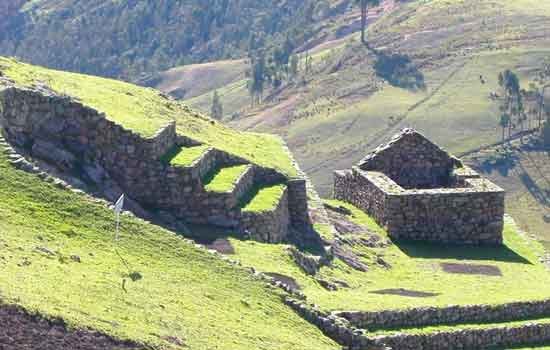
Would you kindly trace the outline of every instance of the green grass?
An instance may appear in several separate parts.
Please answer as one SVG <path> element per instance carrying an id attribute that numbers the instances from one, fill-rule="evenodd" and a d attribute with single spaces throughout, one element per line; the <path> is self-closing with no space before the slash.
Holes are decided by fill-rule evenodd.
<path id="1" fill-rule="evenodd" d="M 33 312 L 38 312 L 49 317 L 61 317 L 72 327 L 89 327 L 122 339 L 131 339 L 161 349 L 265 349 L 336 349 L 337 345 L 283 304 L 281 291 L 258 280 L 244 269 L 235 267 L 165 230 L 130 216 L 123 215 L 120 241 L 113 241 L 114 224 L 112 212 L 105 207 L 85 197 L 43 182 L 36 177 L 13 169 L 8 163 L 4 155 L 0 156 L 0 294 L 3 302 L 18 304 Z M 168 337 L 178 337 L 187 345 L 181 346 L 167 342 Z M 71 259 L 72 254 L 80 257 L 80 264 Z M 141 278 L 132 282 L 130 276 L 140 274 Z"/>
<path id="2" fill-rule="evenodd" d="M 318 277 L 333 282 L 342 281 L 347 283 L 351 288 L 342 288 L 335 292 L 326 291 L 312 278 L 306 275 L 289 260 L 286 245 L 265 245 L 254 243 L 235 241 L 236 256 L 245 266 L 253 266 L 260 271 L 280 273 L 294 278 L 302 287 L 309 300 L 326 310 L 368 310 L 401 309 L 413 307 L 478 304 L 499 304 L 514 301 L 539 300 L 550 298 L 550 292 L 546 286 L 550 284 L 550 271 L 539 262 L 539 256 L 543 254 L 543 247 L 537 242 L 526 237 L 518 231 L 512 220 L 507 217 L 504 234 L 506 246 L 493 248 L 489 247 L 476 247 L 446 246 L 423 243 L 394 244 L 386 248 L 370 248 L 358 245 L 349 247 L 365 263 L 371 268 L 367 273 L 354 270 L 339 260 L 335 260 L 331 266 L 322 268 Z M 491 265 L 499 268 L 503 276 L 490 276 L 451 274 L 445 273 L 440 266 L 442 262 Z M 342 205 L 353 211 L 352 220 L 365 228 L 365 231 L 374 232 L 384 238 L 388 235 L 368 215 L 348 204 L 332 201 L 333 205 Z M 438 294 L 434 297 L 422 298 L 415 298 L 392 295 L 373 294 L 374 291 L 399 288 Z M 381 267 L 375 263 L 377 255 L 381 257 L 393 267 L 389 269 Z"/>
<path id="3" fill-rule="evenodd" d="M 150 137 L 169 122 L 175 120 L 177 124 L 177 132 L 218 149 L 240 156 L 259 165 L 277 169 L 290 176 L 296 176 L 297 172 L 288 153 L 284 149 L 284 142 L 278 136 L 237 131 L 191 110 L 184 104 L 164 98 L 159 91 L 109 79 L 53 70 L 21 63 L 13 59 L 0 57 L 0 71 L 21 86 L 30 86 L 37 83 L 45 84 L 57 92 L 75 97 L 83 103 L 106 113 L 107 118 L 146 137 Z"/>
<path id="4" fill-rule="evenodd" d="M 256 190 L 251 200 L 243 206 L 243 211 L 252 212 L 261 212 L 274 210 L 277 206 L 283 194 L 286 189 L 286 185 L 272 185 L 274 186 L 263 187 Z"/>
<path id="5" fill-rule="evenodd" d="M 208 179 L 205 182 L 205 188 L 207 191 L 220 192 L 232 192 L 235 187 L 236 182 L 244 172 L 248 169 L 249 165 L 241 165 L 237 166 L 229 167 L 219 169 L 214 173 L 210 175 Z"/>
<path id="6" fill-rule="evenodd" d="M 170 165 L 187 167 L 192 165 L 196 161 L 210 148 L 208 145 L 200 145 L 202 146 L 188 147 L 183 147 L 176 150 L 170 154 L 167 160 Z"/>

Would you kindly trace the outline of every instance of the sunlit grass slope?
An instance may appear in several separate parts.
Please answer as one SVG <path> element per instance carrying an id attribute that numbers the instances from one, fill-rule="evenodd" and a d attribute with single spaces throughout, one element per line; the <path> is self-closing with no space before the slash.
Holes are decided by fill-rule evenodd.
<path id="1" fill-rule="evenodd" d="M 178 126 L 178 133 L 188 136 L 217 148 L 243 157 L 257 164 L 278 169 L 292 176 L 297 174 L 289 155 L 283 148 L 283 141 L 278 137 L 270 135 L 240 132 L 222 125 L 204 116 L 197 114 L 181 103 L 167 99 L 156 90 L 140 87 L 119 81 L 84 75 L 53 70 L 21 63 L 13 59 L 0 57 L 0 71 L 21 86 L 45 85 L 59 93 L 66 94 L 79 99 L 85 104 L 104 112 L 108 118 L 146 137 L 150 137 L 169 122 L 175 120 Z"/>
<path id="2" fill-rule="evenodd" d="M 123 216 L 120 240 L 115 242 L 113 236 L 113 212 L 85 197 L 43 182 L 36 177 L 13 169 L 2 154 L 0 160 L 0 292 L 2 302 L 19 304 L 30 310 L 50 316 L 60 316 L 72 327 L 90 327 L 123 339 L 131 339 L 158 349 L 289 349 L 337 349 L 336 345 L 283 304 L 281 291 L 259 281 L 243 268 L 238 268 L 202 250 L 167 231 L 130 216 Z"/>
<path id="3" fill-rule="evenodd" d="M 345 282 L 350 288 L 341 288 L 337 291 L 327 291 L 318 284 L 316 280 L 304 274 L 292 261 L 284 245 L 265 245 L 257 243 L 234 240 L 237 256 L 246 265 L 253 266 L 261 271 L 280 273 L 294 278 L 302 288 L 309 300 L 328 310 L 371 310 L 398 309 L 425 306 L 441 306 L 453 304 L 494 304 L 524 300 L 536 300 L 550 298 L 550 292 L 546 286 L 550 285 L 550 272 L 538 259 L 543 253 L 543 249 L 539 243 L 526 237 L 518 231 L 512 220 L 507 218 L 505 230 L 505 246 L 496 248 L 448 246 L 418 243 L 397 243 L 385 248 L 370 248 L 358 245 L 350 248 L 362 261 L 370 266 L 369 272 L 361 272 L 354 270 L 337 259 L 332 266 L 322 268 L 319 277 L 332 282 Z M 440 263 L 471 264 L 490 266 L 499 269 L 503 276 L 452 274 L 443 271 Z M 340 202 L 330 202 L 335 205 L 343 205 L 352 211 L 352 215 L 349 219 L 363 227 L 365 232 L 375 232 L 385 239 L 387 234 L 367 215 L 351 206 Z M 400 288 L 415 291 L 433 293 L 432 297 L 418 298 L 387 294 L 377 294 L 372 292 L 383 290 Z M 388 269 L 375 263 L 378 256 L 392 266 Z"/>

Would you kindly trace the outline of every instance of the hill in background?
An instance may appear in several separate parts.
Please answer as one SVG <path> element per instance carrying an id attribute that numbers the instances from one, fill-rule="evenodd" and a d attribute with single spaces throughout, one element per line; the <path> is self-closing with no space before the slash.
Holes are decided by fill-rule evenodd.
<path id="1" fill-rule="evenodd" d="M 55 68 L 112 77 L 120 77 L 133 81 L 150 78 L 151 74 L 179 65 L 225 58 L 238 58 L 246 56 L 249 47 L 277 45 L 288 36 L 299 46 L 322 34 L 326 26 L 330 26 L 333 17 L 343 13 L 351 4 L 352 0 L 288 1 L 249 0 L 234 2 L 225 0 L 159 1 L 59 0 L 34 0 L 30 1 L 19 1 L 0 7 L 0 17 L 4 19 L 0 36 L 0 54 L 20 57 L 29 62 Z M 9 16 L 1 17 L 7 8 Z"/>
<path id="2" fill-rule="evenodd" d="M 523 88 L 528 89 L 545 59 L 550 56 L 550 4 L 533 0 L 511 1 L 500 0 L 488 1 L 442 1 L 432 0 L 404 3 L 388 12 L 368 29 L 369 49 L 360 42 L 358 32 L 312 47 L 313 70 L 287 82 L 277 89 L 267 89 L 262 105 L 251 107 L 246 77 L 242 75 L 232 82 L 216 86 L 226 111 L 226 122 L 241 129 L 274 132 L 285 138 L 304 169 L 312 178 L 321 194 L 330 196 L 332 184 L 332 170 L 347 168 L 361 158 L 368 150 L 377 146 L 403 127 L 414 127 L 457 155 L 499 141 L 501 132 L 498 124 L 500 102 L 490 96 L 499 93 L 498 74 L 509 68 L 517 73 Z M 516 217 L 526 226 L 534 215 L 541 221 L 548 208 L 547 204 L 532 197 L 538 206 L 524 204 Z M 210 110 L 212 91 L 188 98 L 186 102 L 199 109 Z M 506 182 L 522 183 L 520 178 L 510 172 L 508 179 L 495 179 L 506 188 Z M 536 232 L 545 232 L 543 225 Z M 184 75 L 178 79 L 186 80 Z"/>

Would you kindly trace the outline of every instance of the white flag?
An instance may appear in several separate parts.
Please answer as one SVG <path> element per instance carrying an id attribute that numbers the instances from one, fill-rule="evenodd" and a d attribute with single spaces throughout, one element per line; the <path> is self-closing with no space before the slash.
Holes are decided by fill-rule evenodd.
<path id="1" fill-rule="evenodd" d="M 115 208 L 114 209 L 116 214 L 120 214 L 122 212 L 124 204 L 124 194 L 122 194 L 115 204 Z"/>

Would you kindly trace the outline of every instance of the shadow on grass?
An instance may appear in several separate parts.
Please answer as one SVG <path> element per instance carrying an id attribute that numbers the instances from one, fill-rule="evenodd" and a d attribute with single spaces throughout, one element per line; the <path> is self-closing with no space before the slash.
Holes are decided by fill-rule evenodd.
<path id="1" fill-rule="evenodd" d="M 405 241 L 394 241 L 394 244 L 404 253 L 411 258 L 434 259 L 476 260 L 477 261 L 491 261 L 526 264 L 532 264 L 532 263 L 505 245 L 499 246 L 457 246 L 434 243 L 428 243 Z"/>
<path id="2" fill-rule="evenodd" d="M 217 240 L 222 239 L 233 238 L 241 240 L 245 239 L 243 235 L 238 232 L 238 230 L 234 229 L 226 228 L 210 225 L 186 224 L 188 230 L 184 232 L 179 232 L 177 233 L 187 238 L 191 239 L 197 243 L 205 245 L 209 245 Z"/>

